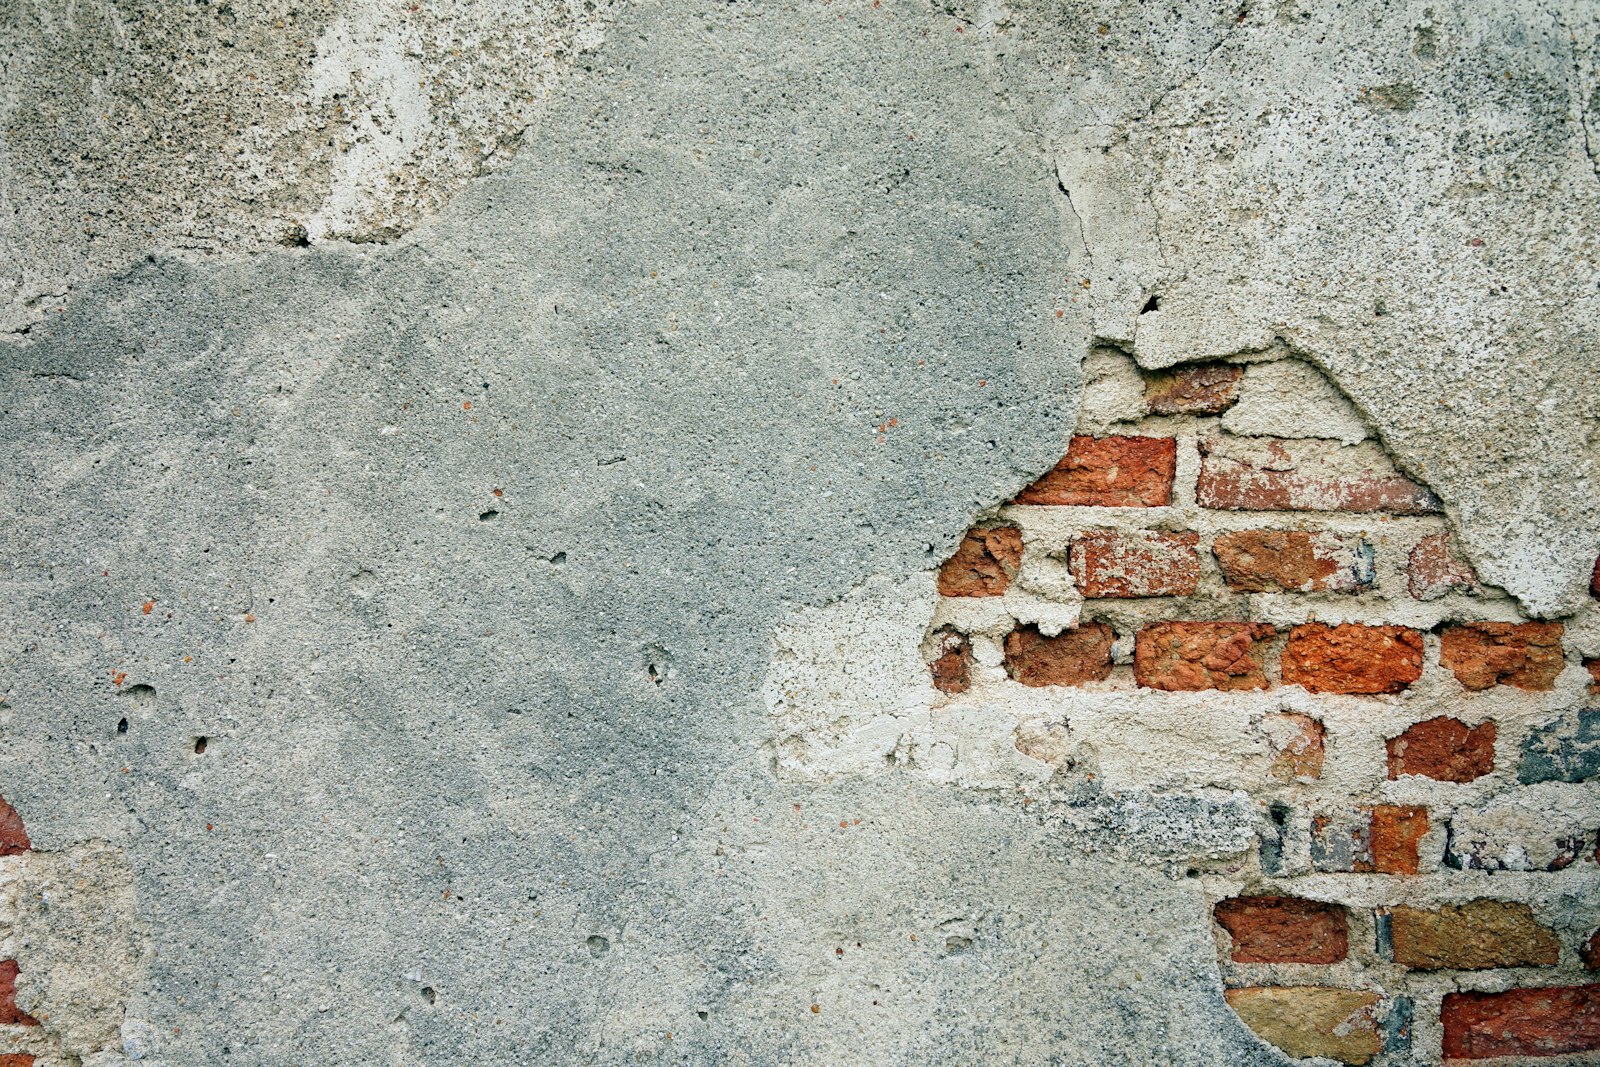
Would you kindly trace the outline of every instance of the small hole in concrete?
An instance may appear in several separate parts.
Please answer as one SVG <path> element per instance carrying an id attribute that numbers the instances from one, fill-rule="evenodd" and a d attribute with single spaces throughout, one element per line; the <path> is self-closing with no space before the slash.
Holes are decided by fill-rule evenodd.
<path id="1" fill-rule="evenodd" d="M 420 991 L 421 996 L 427 1003 L 432 1004 L 436 1002 L 436 994 L 434 990 L 431 986 L 423 986 Z"/>
<path id="2" fill-rule="evenodd" d="M 587 938 L 586 942 L 591 956 L 598 957 L 606 953 L 611 949 L 607 938 L 597 935 L 592 935 Z"/>
<path id="3" fill-rule="evenodd" d="M 708 1019 L 708 1012 L 701 1010 L 696 1012 L 697 1017 L 701 1020 L 704 1021 Z"/>
<path id="4" fill-rule="evenodd" d="M 496 520 L 499 516 L 499 511 L 492 509 L 480 513 L 479 518 L 479 522 L 487 522 Z"/>
<path id="5" fill-rule="evenodd" d="M 1152 294 L 1147 300 L 1141 310 L 1141 314 L 1158 311 L 1160 310 L 1159 299 L 1157 295 Z"/>
<path id="6" fill-rule="evenodd" d="M 118 734 L 126 734 L 129 729 L 129 720 L 125 717 L 118 721 L 116 730 Z"/>
<path id="7" fill-rule="evenodd" d="M 195 739 L 193 749 L 196 755 L 204 754 L 207 748 L 208 741 L 205 736 L 200 736 Z"/>

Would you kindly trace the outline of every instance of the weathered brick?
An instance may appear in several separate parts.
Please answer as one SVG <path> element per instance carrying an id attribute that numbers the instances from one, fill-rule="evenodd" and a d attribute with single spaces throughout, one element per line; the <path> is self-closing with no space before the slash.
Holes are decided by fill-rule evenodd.
<path id="1" fill-rule="evenodd" d="M 11 1053 L 0 1055 L 0 1067 L 32 1067 L 35 1063 L 35 1056 L 27 1053 Z"/>
<path id="2" fill-rule="evenodd" d="M 958 549 L 939 571 L 937 585 L 940 595 L 952 597 L 989 597 L 1003 595 L 1020 568 L 1023 549 L 1021 531 L 1014 525 L 969 530 Z"/>
<path id="3" fill-rule="evenodd" d="M 1087 598 L 1129 598 L 1188 595 L 1196 590 L 1200 576 L 1200 565 L 1197 551 L 1198 533 L 1143 531 L 1128 533 L 1111 530 L 1086 531 L 1070 548 L 1070 566 L 1080 592 Z"/>
<path id="4" fill-rule="evenodd" d="M 1391 909 L 1389 916 L 1391 940 L 1395 962 L 1412 969 L 1431 970 L 1443 969 L 1466 970 L 1528 966 L 1553 966 L 1560 961 L 1560 941 L 1550 929 L 1539 923 L 1526 903 L 1480 899 L 1459 906 L 1449 905 L 1430 910 L 1402 906 Z"/>
<path id="5" fill-rule="evenodd" d="M 1102 438 L 1081 435 L 1073 437 L 1067 455 L 1052 469 L 1018 495 L 1014 503 L 1040 505 L 1143 507 L 1169 505 L 1176 466 L 1176 441 L 1171 438 L 1136 436 L 1110 436 Z"/>
<path id="6" fill-rule="evenodd" d="M 1235 590 L 1249 592 L 1321 592 L 1354 593 L 1370 588 L 1374 579 L 1374 556 L 1371 544 L 1359 537 L 1333 533 L 1296 530 L 1250 530 L 1220 534 L 1214 540 L 1213 551 L 1228 585 Z"/>
<path id="7" fill-rule="evenodd" d="M 1153 414 L 1221 414 L 1237 401 L 1237 387 L 1243 372 L 1243 366 L 1220 363 L 1204 363 L 1179 366 L 1151 373 L 1146 377 L 1145 398 L 1148 411 Z"/>
<path id="8" fill-rule="evenodd" d="M 10 803 L 0 797 L 0 856 L 14 855 L 31 849 L 31 843 L 21 817 Z"/>
<path id="9" fill-rule="evenodd" d="M 1600 776 L 1600 708 L 1588 708 L 1568 713 L 1534 728 L 1523 741 L 1518 779 L 1525 784 L 1553 781 L 1577 783 Z"/>
<path id="10" fill-rule="evenodd" d="M 933 684 L 936 689 L 951 695 L 966 692 L 970 687 L 970 670 L 972 659 L 970 643 L 965 634 L 952 630 L 945 630 L 938 636 L 938 654 L 929 664 Z"/>
<path id="11" fill-rule="evenodd" d="M 1441 663 L 1452 671 L 1465 688 L 1476 691 L 1502 684 L 1528 690 L 1549 691 L 1565 664 L 1561 643 L 1563 628 L 1561 623 L 1535 623 L 1477 622 L 1447 628 L 1441 632 Z"/>
<path id="12" fill-rule="evenodd" d="M 1589 827 L 1577 815 L 1524 802 L 1515 793 L 1475 806 L 1458 808 L 1450 816 L 1446 864 L 1457 869 L 1535 871 L 1559 870 L 1571 866 L 1584 851 L 1589 838 Z"/>
<path id="13" fill-rule="evenodd" d="M 1265 1040 L 1294 1057 L 1322 1056 L 1359 1067 L 1370 1062 L 1383 1048 L 1375 1014 L 1381 998 L 1374 992 L 1302 986 L 1298 987 L 1249 987 L 1226 990 L 1226 1001 L 1244 1023 Z"/>
<path id="14" fill-rule="evenodd" d="M 34 1026 L 39 1022 L 16 1005 L 16 982 L 20 969 L 16 960 L 5 960 L 0 962 L 0 1025 L 13 1025 Z"/>
<path id="15" fill-rule="evenodd" d="M 1353 868 L 1359 872 L 1367 871 L 1386 874 L 1415 875 L 1420 871 L 1419 847 L 1429 828 L 1427 808 L 1418 806 L 1380 805 L 1371 808 L 1370 860 L 1357 862 Z"/>
<path id="16" fill-rule="evenodd" d="M 1280 781 L 1290 781 L 1320 778 L 1325 754 L 1325 727 L 1320 721 L 1302 713 L 1284 712 L 1265 716 L 1261 725 L 1263 732 L 1267 733 L 1273 753 L 1273 759 L 1268 772 L 1271 777 Z"/>
<path id="17" fill-rule="evenodd" d="M 1600 697 L 1600 658 L 1583 660 L 1583 666 L 1591 676 L 1590 693 L 1591 697 Z"/>
<path id="18" fill-rule="evenodd" d="M 1492 772 L 1495 766 L 1494 751 L 1497 728 L 1492 720 L 1470 728 L 1460 720 L 1444 716 L 1439 716 L 1411 726 L 1401 734 L 1387 740 L 1388 778 L 1394 780 L 1406 774 L 1459 783 L 1469 782 Z"/>
<path id="19" fill-rule="evenodd" d="M 1438 534 L 1425 537 L 1412 548 L 1408 557 L 1408 586 L 1411 597 L 1421 601 L 1431 601 L 1454 591 L 1469 592 L 1475 590 L 1477 579 L 1474 571 L 1451 551 L 1447 534 Z"/>
<path id="20" fill-rule="evenodd" d="M 1591 581 L 1590 591 L 1593 596 L 1600 597 L 1600 557 L 1597 557 Z"/>
<path id="21" fill-rule="evenodd" d="M 1423 639 L 1421 632 L 1400 626 L 1332 625 L 1309 623 L 1293 627 L 1282 660 L 1284 684 L 1298 684 L 1312 692 L 1368 695 L 1401 692 L 1422 675 Z"/>
<path id="22" fill-rule="evenodd" d="M 1385 512 L 1397 514 L 1418 514 L 1439 511 L 1439 501 L 1430 491 L 1398 473 L 1380 447 L 1370 442 L 1341 446 L 1326 441 L 1223 437 L 1202 440 L 1197 497 L 1201 506 L 1230 510 Z"/>
<path id="23" fill-rule="evenodd" d="M 1232 937 L 1231 960 L 1240 963 L 1289 963 L 1330 964 L 1344 960 L 1348 951 L 1348 920 L 1345 908 L 1339 905 L 1287 896 L 1235 897 L 1219 902 L 1214 909 L 1215 919 Z"/>
<path id="24" fill-rule="evenodd" d="M 1111 670 L 1111 653 L 1114 635 L 1110 627 L 1100 623 L 1087 623 L 1053 636 L 1045 636 L 1034 626 L 1019 627 L 1008 634 L 1005 643 L 1005 668 L 1013 679 L 1026 686 L 1076 686 L 1108 677 Z"/>
<path id="25" fill-rule="evenodd" d="M 1443 1053 L 1446 1058 L 1481 1059 L 1509 1056 L 1550 1056 L 1600 1050 L 1600 983 L 1580 986 L 1513 989 L 1498 993 L 1454 992 L 1446 994 L 1442 1001 Z"/>
<path id="26" fill-rule="evenodd" d="M 1135 640 L 1135 677 L 1140 686 L 1169 691 L 1228 690 L 1253 690 L 1269 688 L 1265 667 L 1268 640 L 1277 632 L 1270 625 L 1245 622 L 1163 622 L 1141 629 Z"/>
<path id="27" fill-rule="evenodd" d="M 1600 930 L 1595 930 L 1580 949 L 1580 957 L 1586 970 L 1600 970 Z"/>

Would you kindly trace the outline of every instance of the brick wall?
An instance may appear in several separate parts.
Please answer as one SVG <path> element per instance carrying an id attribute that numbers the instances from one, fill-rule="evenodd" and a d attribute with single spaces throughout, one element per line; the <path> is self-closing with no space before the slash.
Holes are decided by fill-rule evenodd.
<path id="1" fill-rule="evenodd" d="M 948 722 L 1015 721 L 1018 752 L 1111 789 L 1243 789 L 1259 814 L 1250 854 L 1193 871 L 1210 900 L 1227 1002 L 1250 1029 L 1287 1053 L 1355 1064 L 1557 1056 L 1600 1063 L 1600 707 L 1600 627 L 1591 608 L 1567 620 L 1526 619 L 1513 600 L 1480 582 L 1461 556 L 1441 501 L 1362 431 L 1360 415 L 1309 367 L 1287 376 L 1267 363 L 1204 363 L 1146 375 L 1118 353 L 1100 350 L 1090 359 L 1081 427 L 1058 465 L 979 521 L 938 577 L 940 597 L 923 649 Z M 1047 719 L 1057 733 L 1043 751 L 1027 741 Z M 1319 383 L 1286 396 L 1283 381 Z"/>

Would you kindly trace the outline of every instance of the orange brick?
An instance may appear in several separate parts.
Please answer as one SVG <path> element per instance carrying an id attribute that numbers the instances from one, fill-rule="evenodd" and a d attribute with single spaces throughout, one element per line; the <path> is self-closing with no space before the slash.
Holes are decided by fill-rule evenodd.
<path id="1" fill-rule="evenodd" d="M 1351 593 L 1370 588 L 1374 580 L 1373 549 L 1363 538 L 1326 532 L 1295 530 L 1250 530 L 1220 534 L 1214 539 L 1213 550 L 1229 588 L 1247 592 L 1328 592 Z"/>
<path id="2" fill-rule="evenodd" d="M 1479 622 L 1450 627 L 1441 632 L 1441 664 L 1450 669 L 1465 688 L 1476 691 L 1502 684 L 1533 691 L 1549 691 L 1565 664 L 1561 641 L 1564 627 L 1559 623 L 1529 623 Z"/>
<path id="3" fill-rule="evenodd" d="M 1067 455 L 1052 469 L 1016 497 L 1015 503 L 1039 505 L 1152 507 L 1169 505 L 1176 466 L 1176 440 L 1169 438 L 1134 436 L 1111 436 L 1100 438 L 1079 435 L 1072 438 Z"/>
<path id="4" fill-rule="evenodd" d="M 1402 773 L 1459 783 L 1469 782 L 1492 772 L 1495 765 L 1496 724 L 1490 721 L 1471 728 L 1455 718 L 1439 716 L 1414 725 L 1398 736 L 1387 740 L 1388 778 L 1395 781 Z"/>
<path id="5" fill-rule="evenodd" d="M 929 665 L 934 687 L 948 694 L 957 694 L 965 692 L 970 688 L 970 668 L 972 660 L 970 645 L 966 635 L 947 629 L 939 637 L 939 653 Z"/>
<path id="6" fill-rule="evenodd" d="M 1141 630 L 1135 639 L 1135 677 L 1140 686 L 1169 691 L 1225 690 L 1229 691 L 1266 689 L 1270 684 L 1265 672 L 1267 641 L 1277 633 L 1270 625 L 1245 622 L 1177 622 L 1156 623 Z"/>
<path id="7" fill-rule="evenodd" d="M 1282 660 L 1284 684 L 1298 684 L 1312 692 L 1365 695 L 1401 692 L 1422 675 L 1423 639 L 1421 632 L 1400 626 L 1343 624 L 1334 627 L 1316 622 L 1293 627 Z"/>
<path id="8" fill-rule="evenodd" d="M 1429 829 L 1427 809 L 1423 807 L 1384 805 L 1371 808 L 1370 861 L 1357 861 L 1354 870 L 1389 874 L 1416 875 L 1420 870 L 1419 844 Z"/>
<path id="9" fill-rule="evenodd" d="M 939 571 L 937 585 L 940 595 L 952 597 L 989 597 L 1002 595 L 1020 568 L 1023 549 L 1021 532 L 1015 525 L 969 530 L 958 549 Z"/>
<path id="10" fill-rule="evenodd" d="M 1019 627 L 1008 634 L 1005 643 L 1005 666 L 1009 675 L 1021 684 L 1034 687 L 1051 686 L 1075 686 L 1105 679 L 1111 672 L 1111 653 L 1114 635 L 1110 627 L 1100 623 L 1087 623 L 1053 636 L 1045 636 L 1034 626 Z"/>

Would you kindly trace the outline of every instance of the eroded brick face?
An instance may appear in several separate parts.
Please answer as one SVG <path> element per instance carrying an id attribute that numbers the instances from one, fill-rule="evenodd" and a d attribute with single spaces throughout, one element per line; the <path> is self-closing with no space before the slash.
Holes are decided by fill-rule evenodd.
<path id="1" fill-rule="evenodd" d="M 1055 636 L 1046 636 L 1033 626 L 1020 627 L 1009 634 L 1005 642 L 1005 667 L 1011 678 L 1026 686 L 1076 686 L 1105 679 L 1111 672 L 1111 653 L 1114 635 L 1109 625 L 1091 623 L 1067 630 Z"/>
<path id="2" fill-rule="evenodd" d="M 1426 807 L 1403 805 L 1378 805 L 1371 810 L 1370 825 L 1370 860 L 1355 862 L 1354 870 L 1399 875 L 1416 875 L 1421 871 L 1420 844 L 1430 828 Z"/>
<path id="3" fill-rule="evenodd" d="M 0 960 L 0 1025 L 37 1026 L 38 1021 L 18 1007 L 16 1000 L 16 981 L 20 972 L 19 965 L 16 960 Z"/>
<path id="4" fill-rule="evenodd" d="M 1496 723 L 1489 721 L 1472 728 L 1452 717 L 1438 716 L 1412 726 L 1400 735 L 1387 741 L 1389 779 L 1394 780 L 1405 774 L 1421 776 L 1437 780 L 1462 783 L 1473 781 L 1492 772 L 1495 765 Z"/>
<path id="5" fill-rule="evenodd" d="M 1443 1052 L 1447 1058 L 1482 1059 L 1507 1056 L 1551 1056 L 1600 1049 L 1600 983 L 1580 986 L 1512 989 L 1504 992 L 1455 992 L 1444 995 L 1441 1014 L 1444 1029 Z"/>
<path id="6" fill-rule="evenodd" d="M 1003 595 L 1020 568 L 1023 550 L 1021 532 L 1015 525 L 969 530 L 955 553 L 939 570 L 937 584 L 939 595 L 957 597 L 986 597 Z"/>
<path id="7" fill-rule="evenodd" d="M 1446 628 L 1441 635 L 1441 663 L 1452 671 L 1460 683 L 1469 690 L 1482 690 L 1497 685 L 1508 685 L 1527 690 L 1550 690 L 1565 663 L 1561 643 L 1564 627 L 1558 623 L 1530 623 L 1479 622 Z"/>
<path id="8" fill-rule="evenodd" d="M 1159 623 L 1139 631 L 1135 642 L 1135 676 L 1139 685 L 1154 689 L 1174 691 L 1266 689 L 1269 684 L 1265 671 L 1266 642 L 1277 633 L 1270 625 L 1244 622 L 1179 622 Z"/>
<path id="9" fill-rule="evenodd" d="M 1475 900 L 1462 905 L 1447 905 L 1434 909 L 1395 907 L 1389 916 L 1394 962 L 1415 969 L 1481 970 L 1501 967 L 1554 966 L 1560 959 L 1560 941 L 1553 931 L 1537 921 L 1529 904 L 1494 900 Z"/>
<path id="10" fill-rule="evenodd" d="M 14 855 L 31 849 L 31 841 L 20 816 L 10 803 L 0 797 L 0 857 Z"/>
<path id="11" fill-rule="evenodd" d="M 1220 902 L 1214 910 L 1215 919 L 1232 937 L 1231 959 L 1240 963 L 1296 963 L 1329 964 L 1343 960 L 1348 953 L 1348 921 L 1345 908 L 1338 905 L 1286 896 L 1236 897 Z"/>
<path id="12" fill-rule="evenodd" d="M 1112 530 L 1096 530 L 1084 533 L 1072 546 L 1070 555 L 1071 569 L 1080 592 L 1087 598 L 1131 598 L 1187 595 L 1195 592 L 1200 578 L 1200 564 L 1197 550 L 1198 533 L 1146 531 L 1131 534 Z"/>
<path id="13" fill-rule="evenodd" d="M 1600 970 L 1600 930 L 1596 930 L 1586 941 L 1580 951 L 1580 955 L 1584 968 L 1591 971 Z"/>
<path id="14" fill-rule="evenodd" d="M 1340 446 L 1324 441 L 1209 438 L 1201 441 L 1201 465 L 1196 497 L 1204 507 L 1234 510 L 1345 512 L 1363 513 L 1422 514 L 1438 510 L 1440 504 L 1431 492 L 1397 472 L 1381 451 L 1370 445 Z"/>
<path id="15" fill-rule="evenodd" d="M 1361 537 L 1299 530 L 1250 530 L 1220 534 L 1214 540 L 1213 551 L 1229 588 L 1245 592 L 1326 592 L 1355 593 L 1370 587 L 1374 579 L 1372 549 Z"/>
<path id="16" fill-rule="evenodd" d="M 1378 994 L 1366 991 L 1300 986 L 1248 987 L 1226 990 L 1226 1001 L 1251 1029 L 1293 1057 L 1323 1056 L 1346 1064 L 1359 1065 L 1370 1063 L 1383 1046 L 1376 1022 L 1376 1011 L 1380 999 Z"/>
<path id="17" fill-rule="evenodd" d="M 1073 506 L 1140 507 L 1164 506 L 1170 503 L 1176 466 L 1176 442 L 1169 437 L 1111 436 L 1099 438 L 1081 435 L 1073 437 L 1067 455 L 1053 468 L 1016 497 L 1017 504 Z"/>
<path id="18" fill-rule="evenodd" d="M 1329 626 L 1318 622 L 1293 627 L 1282 660 L 1284 684 L 1299 684 L 1311 692 L 1366 695 L 1399 693 L 1421 677 L 1424 644 L 1421 632 L 1400 626 L 1347 624 Z"/>
<path id="19" fill-rule="evenodd" d="M 1237 401 L 1237 387 L 1243 372 L 1243 366 L 1221 363 L 1182 366 L 1150 374 L 1146 379 L 1145 398 L 1148 412 L 1160 415 L 1193 414 L 1221 414 Z"/>
<path id="20" fill-rule="evenodd" d="M 955 694 L 966 692 L 971 686 L 970 672 L 972 657 L 970 643 L 964 634 L 947 630 L 938 637 L 939 652 L 930 664 L 930 670 L 934 687 L 944 693 Z"/>
<path id="21" fill-rule="evenodd" d="M 1421 601 L 1432 601 L 1454 591 L 1469 592 L 1476 588 L 1476 576 L 1471 567 L 1455 556 L 1450 547 L 1448 536 L 1441 533 L 1422 538 L 1410 551 L 1407 564 L 1408 586 L 1411 597 Z"/>

